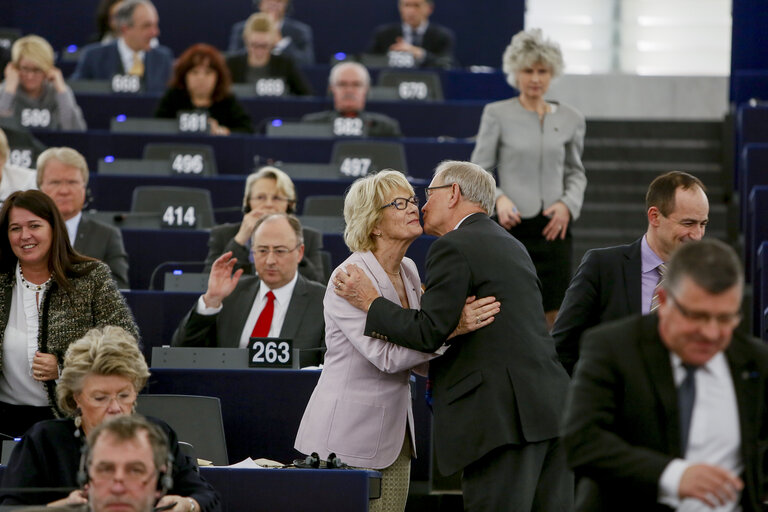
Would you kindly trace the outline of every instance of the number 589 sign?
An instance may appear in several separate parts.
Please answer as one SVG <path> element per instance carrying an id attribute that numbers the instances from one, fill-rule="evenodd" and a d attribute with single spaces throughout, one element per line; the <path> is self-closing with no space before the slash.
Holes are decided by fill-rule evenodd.
<path id="1" fill-rule="evenodd" d="M 272 338 L 252 338 L 249 347 L 249 367 L 270 368 L 292 368 L 293 364 L 293 359 L 292 340 L 288 339 Z"/>

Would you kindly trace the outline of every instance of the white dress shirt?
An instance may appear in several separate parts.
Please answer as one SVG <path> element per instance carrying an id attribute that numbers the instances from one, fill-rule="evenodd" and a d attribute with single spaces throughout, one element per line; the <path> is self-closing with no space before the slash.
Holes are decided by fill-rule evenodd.
<path id="1" fill-rule="evenodd" d="M 67 231 L 69 238 L 70 244 L 74 247 L 76 239 L 77 232 L 82 215 L 82 210 L 73 217 L 65 221 Z"/>
<path id="2" fill-rule="evenodd" d="M 23 286 L 21 280 L 17 263 L 16 272 L 16 281 L 13 291 L 8 320 L 4 334 L 2 349 L 3 361 L 3 370 L 0 374 L 0 401 L 11 404 L 20 405 L 43 406 L 49 405 L 47 392 L 44 384 L 32 377 L 32 362 L 38 347 L 39 316 L 37 300 L 42 303 L 44 292 L 36 292 Z"/>
<path id="3" fill-rule="evenodd" d="M 134 52 L 125 42 L 122 37 L 117 40 L 117 46 L 124 69 L 124 73 L 129 73 L 133 66 Z M 143 50 L 138 52 L 138 56 L 143 62 L 145 59 L 145 53 Z"/>
<path id="4" fill-rule="evenodd" d="M 741 475 L 744 467 L 741 452 L 739 413 L 731 372 L 724 354 L 720 352 L 695 372 L 696 393 L 689 435 L 689 441 L 685 459 L 675 459 L 666 467 L 660 479 L 660 502 L 676 508 L 679 512 L 736 512 L 742 510 L 739 504 L 740 492 L 735 501 L 713 509 L 697 499 L 678 500 L 678 489 L 683 472 L 692 464 L 705 463 L 718 466 L 729 471 L 735 475 Z M 670 354 L 676 386 L 680 385 L 685 377 L 685 370 L 682 366 L 680 358 L 675 354 Z"/>
<path id="5" fill-rule="evenodd" d="M 286 315 L 287 311 L 298 277 L 298 271 L 289 283 L 282 287 L 271 290 L 275 296 L 273 317 L 268 335 L 268 337 L 274 338 L 279 337 Z M 262 281 L 242 331 L 239 343 L 239 348 L 247 348 L 252 333 L 259 316 L 267 303 L 266 295 L 270 290 Z M 203 315 L 212 315 L 220 312 L 223 306 L 216 308 L 207 308 L 201 294 L 196 307 L 196 313 Z"/>

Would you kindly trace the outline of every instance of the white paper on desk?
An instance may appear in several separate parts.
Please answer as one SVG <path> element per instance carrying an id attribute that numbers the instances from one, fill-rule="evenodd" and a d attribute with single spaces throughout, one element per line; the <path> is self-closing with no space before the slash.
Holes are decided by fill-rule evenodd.
<path id="1" fill-rule="evenodd" d="M 249 457 L 237 463 L 229 465 L 223 467 L 236 468 L 243 468 L 262 469 L 254 460 Z"/>

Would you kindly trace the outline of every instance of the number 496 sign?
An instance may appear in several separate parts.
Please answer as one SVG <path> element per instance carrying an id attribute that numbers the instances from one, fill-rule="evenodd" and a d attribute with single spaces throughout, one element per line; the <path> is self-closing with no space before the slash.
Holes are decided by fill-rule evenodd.
<path id="1" fill-rule="evenodd" d="M 292 340 L 279 338 L 251 338 L 249 345 L 249 367 L 266 368 L 292 368 L 293 364 L 293 353 Z"/>

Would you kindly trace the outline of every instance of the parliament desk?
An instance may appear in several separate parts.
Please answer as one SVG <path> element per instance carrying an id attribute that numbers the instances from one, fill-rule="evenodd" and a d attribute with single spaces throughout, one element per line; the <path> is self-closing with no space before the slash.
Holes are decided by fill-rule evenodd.
<path id="1" fill-rule="evenodd" d="M 108 157 L 121 158 L 141 158 L 146 144 L 153 142 L 188 144 L 208 144 L 214 148 L 219 174 L 249 174 L 256 167 L 268 164 L 279 166 L 279 162 L 330 163 L 334 139 L 312 138 L 273 138 L 257 135 L 231 135 L 225 138 L 207 135 L 196 135 L 129 133 L 115 133 L 99 130 L 90 130 L 86 132 L 57 132 L 35 131 L 34 135 L 47 146 L 67 146 L 75 148 L 85 156 L 90 169 L 98 169 L 98 160 Z M 431 180 L 434 168 L 443 160 L 469 160 L 475 142 L 448 139 L 442 140 L 422 138 L 395 139 L 404 145 L 409 175 L 419 179 Z"/>
<path id="2" fill-rule="evenodd" d="M 151 394 L 184 394 L 220 397 L 229 459 L 232 464 L 246 458 L 266 458 L 286 463 L 303 456 L 292 447 L 302 416 L 320 374 L 318 370 L 268 370 L 262 369 L 228 370 L 176 369 L 152 368 L 147 390 Z M 431 417 L 424 400 L 425 378 L 417 378 L 413 390 L 413 402 L 417 457 L 412 464 L 412 480 L 428 480 L 431 438 Z"/>
<path id="3" fill-rule="evenodd" d="M 380 484 L 380 473 L 371 471 L 354 470 L 300 469 L 257 469 L 213 468 L 203 467 L 200 474 L 217 489 L 222 497 L 224 512 L 261 511 L 267 512 L 278 511 L 294 511 L 367 512 L 369 497 L 378 495 L 376 487 Z"/>
<path id="4" fill-rule="evenodd" d="M 367 512 L 369 498 L 377 496 L 380 483 L 380 472 L 357 470 L 295 469 L 249 469 L 209 467 L 203 467 L 200 474 L 214 486 L 221 496 L 223 512 L 241 512 L 245 511 L 260 512 L 288 511 L 345 512 Z M 19 510 L 26 507 L 0 507 L 0 511 L 7 510 Z M 5 470 L 5 466 L 0 466 L 0 480 Z"/>

